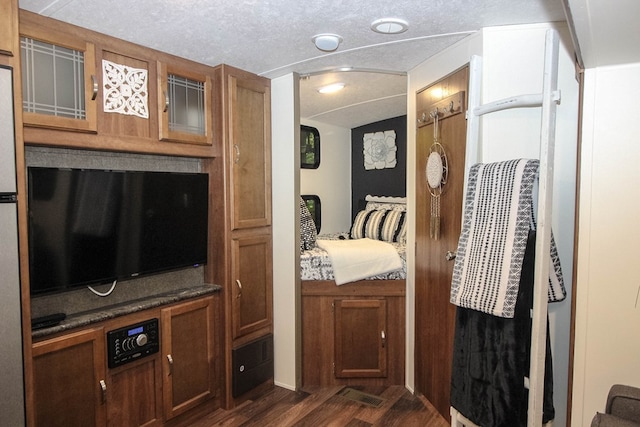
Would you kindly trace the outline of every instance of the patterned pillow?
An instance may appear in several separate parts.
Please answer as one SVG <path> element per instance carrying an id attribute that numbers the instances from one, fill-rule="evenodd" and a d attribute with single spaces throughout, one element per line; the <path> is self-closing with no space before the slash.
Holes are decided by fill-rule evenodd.
<path id="1" fill-rule="evenodd" d="M 315 224 L 312 216 L 308 209 L 304 201 L 301 197 L 299 202 L 300 208 L 300 248 L 301 252 L 312 249 L 316 246 L 317 232 Z"/>
<path id="2" fill-rule="evenodd" d="M 402 211 L 406 211 L 406 203 L 392 203 L 380 202 L 368 201 L 366 204 L 365 210 L 389 210 Z"/>
<path id="3" fill-rule="evenodd" d="M 406 239 L 406 212 L 394 210 L 363 210 L 357 214 L 351 229 L 350 236 L 353 239 L 367 238 L 390 242 L 404 242 Z"/>

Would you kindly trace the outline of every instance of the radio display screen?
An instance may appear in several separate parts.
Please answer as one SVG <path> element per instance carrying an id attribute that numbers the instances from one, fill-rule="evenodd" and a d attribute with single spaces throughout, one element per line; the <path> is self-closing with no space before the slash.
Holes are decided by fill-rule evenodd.
<path id="1" fill-rule="evenodd" d="M 135 328 L 128 331 L 128 336 L 130 336 L 138 334 L 143 332 L 143 327 L 141 326 L 136 328 Z"/>

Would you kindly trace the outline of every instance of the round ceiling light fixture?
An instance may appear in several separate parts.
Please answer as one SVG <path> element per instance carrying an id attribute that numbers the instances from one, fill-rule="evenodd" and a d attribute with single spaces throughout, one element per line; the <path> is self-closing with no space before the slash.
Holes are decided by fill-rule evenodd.
<path id="1" fill-rule="evenodd" d="M 371 29 L 376 32 L 383 34 L 397 34 L 402 33 L 408 30 L 409 26 L 408 22 L 402 19 L 394 18 L 384 18 L 373 21 L 371 24 Z"/>
<path id="2" fill-rule="evenodd" d="M 318 49 L 327 52 L 331 52 L 335 51 L 343 40 L 341 36 L 334 34 L 319 34 L 312 37 L 312 41 Z"/>

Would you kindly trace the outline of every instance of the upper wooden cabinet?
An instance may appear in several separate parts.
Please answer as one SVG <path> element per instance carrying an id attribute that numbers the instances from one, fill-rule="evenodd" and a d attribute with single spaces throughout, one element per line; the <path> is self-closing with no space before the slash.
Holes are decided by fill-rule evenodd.
<path id="1" fill-rule="evenodd" d="M 233 208 L 231 212 L 232 229 L 236 230 L 271 225 L 271 165 L 270 84 L 269 80 L 255 76 L 248 76 L 243 73 L 229 73 L 227 77 L 229 128 L 229 143 L 227 149 L 230 160 L 231 178 L 233 190 L 230 194 Z"/>
<path id="2" fill-rule="evenodd" d="M 98 92 L 98 83 L 95 66 L 95 46 L 64 32 L 59 32 L 27 21 L 20 24 L 20 36 L 23 106 L 23 120 L 25 126 L 30 126 L 86 132 L 93 132 L 97 131 L 96 99 Z"/>
<path id="3" fill-rule="evenodd" d="M 213 108 L 214 84 L 222 85 L 220 66 L 211 67 L 128 42 L 26 11 L 20 10 L 19 30 L 22 42 L 22 72 L 24 107 L 24 143 L 70 148 L 210 158 L 221 155 L 221 128 L 217 127 L 218 137 L 214 137 L 214 123 L 222 121 L 222 108 Z"/>
<path id="4" fill-rule="evenodd" d="M 210 76 L 192 72 L 191 70 L 162 62 L 158 62 L 158 79 L 159 83 L 158 96 L 159 135 L 161 140 L 211 145 L 213 141 L 212 123 L 213 119 L 212 110 L 212 81 Z"/>

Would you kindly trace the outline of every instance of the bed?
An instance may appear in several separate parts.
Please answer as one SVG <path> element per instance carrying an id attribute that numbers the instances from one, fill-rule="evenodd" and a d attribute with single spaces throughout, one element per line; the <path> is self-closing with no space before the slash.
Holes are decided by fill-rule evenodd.
<path id="1" fill-rule="evenodd" d="M 315 225 L 305 206 L 301 205 L 301 256 L 302 368 L 303 386 L 356 385 L 404 385 L 405 333 L 406 225 L 406 199 L 367 196 L 365 208 L 357 214 L 349 232 L 318 236 L 315 232 Z M 340 241 L 363 241 L 368 239 L 391 248 L 399 260 L 397 268 L 345 282 L 337 281 L 331 254 L 321 247 L 325 243 Z"/>
<path id="2" fill-rule="evenodd" d="M 303 201 L 300 201 L 301 215 L 301 281 L 332 281 L 336 279 L 330 252 L 322 247 L 321 241 L 345 241 L 344 244 L 353 243 L 348 240 L 363 242 L 361 239 L 371 240 L 373 244 L 381 242 L 393 248 L 397 254 L 401 265 L 396 269 L 383 268 L 379 273 L 360 278 L 367 280 L 404 280 L 406 276 L 406 199 L 394 197 L 367 196 L 365 208 L 357 214 L 349 232 L 320 235 L 316 234 L 312 218 Z M 338 280 L 338 285 L 344 284 Z"/>

